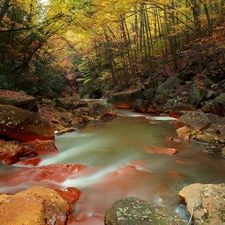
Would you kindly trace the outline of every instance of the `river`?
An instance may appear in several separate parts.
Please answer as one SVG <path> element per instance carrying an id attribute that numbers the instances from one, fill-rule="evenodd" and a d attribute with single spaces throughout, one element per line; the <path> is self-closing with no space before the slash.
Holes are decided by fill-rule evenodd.
<path id="1" fill-rule="evenodd" d="M 165 205 L 173 209 L 184 216 L 184 204 L 178 196 L 178 192 L 184 187 L 192 183 L 220 183 L 225 182 L 224 172 L 225 164 L 224 160 L 217 155 L 207 154 L 202 151 L 205 146 L 204 144 L 184 141 L 177 142 L 169 141 L 165 138 L 166 136 L 177 137 L 176 130 L 173 119 L 166 117 L 152 117 L 141 114 L 135 113 L 128 110 L 119 110 L 118 117 L 90 123 L 84 126 L 78 127 L 77 131 L 57 136 L 56 141 L 56 146 L 60 149 L 60 154 L 45 158 L 40 165 L 46 165 L 56 163 L 61 163 L 82 164 L 88 167 L 79 174 L 64 181 L 61 185 L 65 187 L 71 186 L 79 188 L 83 193 L 76 205 L 76 213 L 77 224 L 91 225 L 104 225 L 103 220 L 105 208 L 112 204 L 116 200 L 124 197 L 135 196 L 144 199 L 153 204 Z M 178 149 L 178 154 L 172 156 L 168 155 L 152 154 L 145 151 L 147 145 L 158 147 L 166 147 Z"/>

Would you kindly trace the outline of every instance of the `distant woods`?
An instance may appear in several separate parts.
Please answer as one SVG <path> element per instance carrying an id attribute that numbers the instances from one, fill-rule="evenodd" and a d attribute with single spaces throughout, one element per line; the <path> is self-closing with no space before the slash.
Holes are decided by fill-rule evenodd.
<path id="1" fill-rule="evenodd" d="M 63 91 L 62 84 L 66 84 L 66 78 L 72 80 L 81 77 L 80 81 L 73 84 L 79 85 L 80 91 L 84 93 L 96 89 L 109 89 L 115 87 L 125 88 L 133 85 L 142 78 L 154 79 L 157 74 L 159 67 L 167 72 L 167 66 L 177 71 L 180 54 L 187 49 L 193 40 L 201 42 L 202 38 L 212 36 L 213 28 L 224 21 L 225 0 L 105 0 L 101 1 L 95 0 L 50 0 L 46 3 L 35 0 L 0 0 L 0 88 L 28 90 L 32 94 L 41 94 L 47 92 L 57 93 Z"/>

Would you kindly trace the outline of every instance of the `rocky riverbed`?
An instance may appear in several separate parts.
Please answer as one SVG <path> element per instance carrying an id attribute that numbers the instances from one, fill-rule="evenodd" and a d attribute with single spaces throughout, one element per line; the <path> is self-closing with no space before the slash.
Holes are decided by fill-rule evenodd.
<path id="1" fill-rule="evenodd" d="M 31 165 L 36 167 L 27 169 L 26 167 L 20 171 L 20 178 L 28 176 L 33 177 L 31 180 L 42 184 L 26 190 L 21 186 L 21 192 L 11 190 L 2 192 L 0 196 L 0 211 L 1 221 L 2 225 L 19 224 L 31 225 L 36 224 L 54 224 L 58 225 L 73 224 L 75 220 L 73 216 L 74 206 L 81 194 L 80 190 L 73 187 L 68 187 L 64 189 L 58 185 L 58 182 L 62 182 L 69 176 L 85 168 L 83 165 L 60 164 L 53 165 L 41 166 L 37 166 L 40 163 L 42 154 L 57 154 L 58 150 L 54 143 L 54 135 L 76 130 L 76 127 L 91 122 L 109 117 L 114 117 L 118 114 L 115 107 L 130 108 L 137 111 L 145 112 L 156 115 L 171 115 L 178 119 L 174 124 L 177 129 L 177 138 L 167 137 L 169 141 L 179 141 L 179 139 L 189 141 L 200 141 L 208 144 L 205 150 L 209 152 L 216 151 L 220 152 L 222 157 L 224 157 L 225 129 L 224 117 L 220 114 L 224 110 L 222 101 L 219 111 L 209 110 L 210 113 L 197 109 L 192 105 L 178 103 L 172 107 L 164 107 L 158 103 L 153 107 L 154 102 L 141 98 L 143 91 L 139 90 L 137 97 L 135 91 L 115 94 L 109 102 L 105 100 L 83 100 L 76 96 L 68 98 L 58 98 L 53 100 L 36 98 L 15 92 L 1 91 L 0 104 L 0 158 L 3 163 L 9 165 Z M 178 194 L 187 202 L 187 211 L 190 213 L 193 223 L 204 224 L 214 224 L 219 221 L 217 224 L 224 224 L 223 209 L 224 207 L 221 201 L 216 202 L 211 198 L 207 199 L 207 202 L 200 203 L 199 199 L 203 200 L 202 195 L 206 196 L 213 192 L 214 200 L 218 195 L 220 200 L 224 198 L 220 194 L 224 184 L 207 185 L 199 184 L 188 186 Z M 155 218 L 159 215 L 164 218 L 170 218 L 178 224 L 181 224 L 175 214 L 168 215 L 164 209 L 144 204 L 141 205 L 130 202 L 130 205 L 138 208 L 143 207 L 151 208 L 151 215 L 142 215 L 142 218 Z M 117 212 L 119 209 L 112 206 L 112 209 L 108 210 L 111 214 L 115 213 L 118 217 L 115 221 L 107 214 L 105 224 L 130 224 L 130 220 L 121 220 Z M 177 149 L 161 148 L 156 148 L 152 146 L 146 146 L 144 150 L 156 154 L 165 154 L 172 155 L 177 153 Z M 9 186 L 20 186 L 24 181 L 16 179 L 16 173 L 14 176 L 5 178 Z M 120 212 L 126 212 L 128 206 L 123 204 L 119 207 Z M 214 215 L 211 208 L 217 209 L 218 214 Z M 140 218 L 137 218 L 140 224 L 143 224 L 145 220 L 141 223 Z M 115 96 L 119 99 L 119 105 L 115 99 Z M 190 206 L 190 202 L 194 202 L 194 206 Z M 168 219 L 164 224 L 170 224 Z M 197 186 L 197 191 L 192 191 Z M 28 215 L 27 211 L 33 212 Z M 138 223 L 134 220 L 133 225 Z M 135 201 L 142 202 L 142 199 Z M 134 218 L 133 212 L 131 217 Z"/>

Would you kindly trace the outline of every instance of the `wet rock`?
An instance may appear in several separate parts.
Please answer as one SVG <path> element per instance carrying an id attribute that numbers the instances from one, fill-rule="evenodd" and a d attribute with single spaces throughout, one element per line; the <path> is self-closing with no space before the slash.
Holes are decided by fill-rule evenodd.
<path id="1" fill-rule="evenodd" d="M 66 199 L 66 201 L 70 208 L 70 212 L 73 212 L 74 210 L 75 202 L 79 199 L 81 195 L 81 191 L 78 189 L 74 187 L 68 187 L 68 188 L 61 190 L 63 189 L 59 189 L 55 191 L 58 193 L 65 201 Z"/>
<path id="2" fill-rule="evenodd" d="M 22 155 L 23 151 L 23 146 L 21 146 L 19 142 L 15 141 L 10 141 L 12 142 L 4 142 L 4 143 L 0 145 L 0 161 L 5 161 L 3 162 L 9 165 L 10 165 L 16 162 L 21 155 Z"/>
<path id="3" fill-rule="evenodd" d="M 185 139 L 193 139 L 209 143 L 225 143 L 225 118 L 209 113 L 206 114 L 202 112 L 189 112 L 177 119 L 177 124 L 184 127 L 177 129 L 178 136 L 179 136 Z"/>
<path id="4" fill-rule="evenodd" d="M 173 155 L 178 153 L 178 150 L 174 148 L 160 147 L 156 147 L 148 145 L 147 145 L 145 146 L 144 147 L 145 151 L 149 153 L 158 154 L 169 155 Z"/>
<path id="5" fill-rule="evenodd" d="M 41 162 L 41 158 L 35 157 L 33 158 L 27 158 L 18 160 L 15 164 L 20 165 L 31 165 L 36 166 Z"/>
<path id="6" fill-rule="evenodd" d="M 107 101 L 102 101 L 98 102 L 95 102 L 89 105 L 89 116 L 94 117 L 104 118 L 105 117 L 115 117 L 117 115 L 117 111 L 115 107 L 111 104 L 106 102 Z"/>
<path id="7" fill-rule="evenodd" d="M 25 142 L 10 141 L 1 143 L 0 146 L 0 160 L 9 165 L 13 164 L 20 160 L 20 164 L 24 164 L 29 165 L 27 164 L 37 165 L 37 160 L 33 159 L 32 158 L 37 156 L 39 154 L 47 154 L 58 153 L 57 149 L 52 141 L 39 141 L 35 140 L 37 141 L 27 143 Z M 21 161 L 23 157 L 23 163 Z M 38 159 L 39 162 L 41 160 L 39 159 Z M 28 158 L 29 156 L 29 159 L 25 159 Z"/>
<path id="8" fill-rule="evenodd" d="M 133 109 L 138 112 L 142 112 L 142 113 L 146 112 L 149 106 L 149 102 L 148 100 L 138 99 L 133 103 Z"/>
<path id="9" fill-rule="evenodd" d="M 207 116 L 202 112 L 189 112 L 179 118 L 177 122 L 178 124 L 185 125 L 189 126 L 196 130 L 200 130 L 205 129 L 209 127 L 211 123 Z"/>
<path id="10" fill-rule="evenodd" d="M 136 99 L 143 99 L 145 98 L 143 92 L 141 90 L 135 89 L 133 90 L 128 90 L 124 92 L 121 92 L 113 94 L 108 100 L 108 102 L 112 104 L 117 108 L 123 108 L 125 109 L 132 108 L 132 106 Z"/>
<path id="11" fill-rule="evenodd" d="M 183 127 L 177 129 L 176 131 L 179 137 L 184 138 L 182 139 L 189 140 L 190 138 L 192 129 L 191 128 L 187 126 L 183 126 Z"/>
<path id="12" fill-rule="evenodd" d="M 64 225 L 67 220 L 67 215 L 69 212 L 69 207 L 65 200 L 55 191 L 50 189 L 39 187 L 33 187 L 18 193 L 12 196 L 9 195 L 7 196 L 4 195 L 2 199 L 0 194 L 0 211 L 1 225 L 22 225 L 20 224 L 27 225 L 45 225 L 49 224 L 60 225 Z"/>
<path id="13" fill-rule="evenodd" d="M 40 117 L 36 114 L 29 111 L 20 109 L 16 107 L 8 105 L 0 105 L 0 135 L 3 135 L 11 138 L 15 140 L 24 141 L 32 141 L 37 139 L 42 140 L 54 140 L 55 134 L 54 136 L 54 131 L 52 127 L 48 121 Z"/>
<path id="14" fill-rule="evenodd" d="M 150 204 L 146 201 L 135 197 L 131 197 L 127 198 L 121 199 L 117 201 L 110 207 L 106 209 L 104 223 L 106 225 L 172 225 L 170 224 L 177 225 L 186 225 L 186 222 L 183 220 L 171 210 L 162 206 L 155 206 Z"/>
<path id="15" fill-rule="evenodd" d="M 68 127 L 70 128 L 65 128 L 59 129 L 61 130 L 56 133 L 58 134 L 64 134 L 65 133 L 77 131 L 77 129 L 72 127 Z"/>
<path id="16" fill-rule="evenodd" d="M 52 164 L 44 166 L 35 167 L 29 168 L 22 168 L 13 174 L 11 175 L 6 174 L 6 175 L 0 177 L 0 186 L 3 186 L 14 187 L 12 190 L 10 189 L 5 190 L 5 192 L 10 193 L 14 193 L 19 190 L 23 190 L 24 186 L 22 185 L 27 185 L 24 187 L 31 186 L 40 185 L 40 181 L 42 185 L 42 186 L 55 189 L 59 189 L 63 187 L 61 183 L 63 182 L 71 176 L 76 174 L 85 169 L 85 166 L 84 166 L 80 164 L 64 164 L 60 163 L 62 164 Z"/>
<path id="17" fill-rule="evenodd" d="M 219 135 L 220 139 L 224 139 L 225 141 L 225 117 L 221 117 L 219 118 L 218 119 L 218 120 L 210 125 L 210 128 L 214 130 L 218 133 L 219 133 Z"/>
<path id="18" fill-rule="evenodd" d="M 214 99 L 210 101 L 204 102 L 204 105 L 202 107 L 203 112 L 209 113 L 208 112 L 221 116 L 225 116 L 225 93 L 224 93 L 220 95 Z"/>
<path id="19" fill-rule="evenodd" d="M 221 225 L 225 224 L 225 205 L 224 196 L 225 188 L 225 184 L 202 184 L 198 183 L 196 184 L 192 184 L 184 188 L 179 192 L 179 196 L 184 199 L 187 205 L 187 211 L 188 211 L 191 216 L 192 214 L 194 224 L 205 225 L 205 224 L 214 225 L 220 224 Z"/>
<path id="20" fill-rule="evenodd" d="M 46 155 L 47 154 L 58 153 L 58 150 L 53 141 L 47 141 L 35 140 L 35 141 L 23 143 L 20 144 L 23 145 L 23 156 L 36 156 L 35 152 L 36 153 L 38 154 L 42 154 Z M 33 153 L 35 154 L 32 154 Z"/>

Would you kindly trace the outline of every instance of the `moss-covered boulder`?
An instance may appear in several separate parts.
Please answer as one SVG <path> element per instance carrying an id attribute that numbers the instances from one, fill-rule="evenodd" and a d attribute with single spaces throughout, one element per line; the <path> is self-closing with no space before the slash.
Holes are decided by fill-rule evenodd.
<path id="1" fill-rule="evenodd" d="M 35 113 L 25 110 L 9 105 L 0 105 L 0 135 L 6 136 L 19 141 L 33 141 L 37 139 L 40 140 L 54 140 L 55 134 L 54 135 L 54 130 L 48 121 L 42 118 Z"/>
<path id="2" fill-rule="evenodd" d="M 106 210 L 105 215 L 105 219 L 104 224 L 107 225 L 172 225 L 170 224 L 177 225 L 186 225 L 187 223 L 181 218 L 177 215 L 171 210 L 163 206 L 155 206 L 150 204 L 146 201 L 135 197 L 131 197 L 127 198 L 121 199 L 117 201 L 110 207 Z"/>

